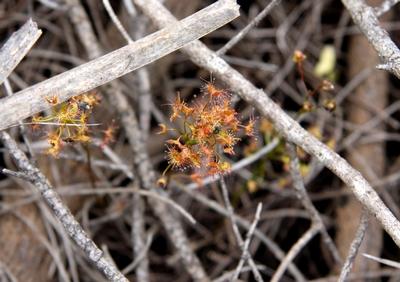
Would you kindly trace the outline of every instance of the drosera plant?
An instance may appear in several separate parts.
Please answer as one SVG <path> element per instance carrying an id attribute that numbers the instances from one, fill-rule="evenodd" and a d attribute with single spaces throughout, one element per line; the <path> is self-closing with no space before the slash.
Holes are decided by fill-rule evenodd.
<path id="1" fill-rule="evenodd" d="M 172 131 L 176 134 L 176 138 L 166 140 L 166 152 L 168 165 L 157 182 L 161 186 L 166 186 L 168 181 L 166 173 L 171 170 L 190 171 L 190 178 L 201 185 L 201 181 L 204 176 L 221 175 L 229 173 L 231 167 L 230 163 L 224 160 L 223 154 L 235 155 L 235 146 L 240 140 L 239 136 L 242 130 L 244 135 L 254 137 L 255 119 L 251 117 L 246 124 L 240 122 L 237 111 L 232 107 L 230 93 L 223 89 L 216 87 L 213 81 L 205 83 L 201 90 L 200 97 L 191 103 L 184 101 L 178 93 L 174 102 L 170 104 L 171 110 L 170 121 L 182 125 L 178 128 L 171 128 L 164 124 L 160 124 L 159 134 L 165 134 Z M 316 87 L 310 89 L 305 81 L 304 62 L 308 57 L 302 52 L 296 49 L 292 58 L 297 67 L 298 73 L 306 91 L 306 95 L 302 107 L 298 112 L 299 116 L 304 113 L 313 111 L 318 105 L 329 111 L 334 111 L 336 106 L 335 101 L 332 97 L 333 83 L 327 79 L 320 79 Z M 283 171 L 287 171 L 287 163 L 288 157 L 283 143 L 268 155 L 268 159 L 282 162 Z M 303 155 L 302 172 L 305 177 L 309 171 L 308 157 L 303 152 L 299 151 L 299 155 Z M 326 140 L 328 145 L 334 146 L 330 140 Z M 310 126 L 309 131 L 315 131 L 314 127 Z"/>
<path id="2" fill-rule="evenodd" d="M 257 191 L 261 183 L 268 181 L 277 185 L 277 187 L 284 188 L 289 187 L 291 183 L 291 176 L 289 175 L 290 163 L 290 158 L 286 147 L 285 142 L 278 132 L 276 132 L 271 122 L 263 118 L 260 121 L 258 131 L 262 137 L 259 143 L 266 145 L 274 139 L 278 137 L 279 141 L 277 146 L 263 158 L 253 166 L 251 179 L 247 183 L 247 190 L 251 192 Z M 307 57 L 302 51 L 296 50 L 293 54 L 292 59 L 296 66 L 296 70 L 305 91 L 305 95 L 301 107 L 294 115 L 296 119 L 301 120 L 307 114 L 315 111 L 318 107 L 322 107 L 332 113 L 336 107 L 336 103 L 333 96 L 334 84 L 324 76 L 318 75 L 318 73 L 314 73 L 313 81 L 317 81 L 315 87 L 310 87 L 306 81 L 306 77 L 304 67 Z M 306 129 L 309 133 L 332 149 L 336 146 L 334 136 L 320 127 L 320 124 L 314 122 L 309 118 L 304 125 Z M 299 160 L 300 172 L 303 177 L 307 177 L 310 174 L 312 167 L 310 166 L 312 159 L 308 153 L 297 147 L 297 153 Z M 252 143 L 244 148 L 245 156 L 251 154 L 259 149 L 258 144 Z"/>
<path id="3" fill-rule="evenodd" d="M 89 127 L 100 126 L 100 123 L 89 123 L 89 119 L 92 113 L 94 107 L 100 103 L 100 98 L 94 90 L 80 95 L 74 96 L 65 102 L 59 103 L 57 96 L 45 97 L 46 102 L 53 106 L 50 114 L 46 116 L 38 115 L 33 117 L 30 124 L 31 124 L 34 130 L 41 126 L 46 126 L 45 132 L 47 133 L 47 139 L 50 147 L 47 151 L 48 154 L 54 157 L 58 157 L 60 152 L 64 148 L 66 144 L 82 144 L 87 145 L 92 139 L 92 131 Z M 115 129 L 115 127 L 112 123 L 107 129 L 103 131 L 102 146 L 106 145 L 114 140 L 113 136 Z"/>
<path id="4" fill-rule="evenodd" d="M 333 100 L 331 93 L 334 89 L 334 84 L 330 80 L 326 79 L 322 79 L 314 89 L 309 89 L 305 81 L 304 68 L 304 61 L 308 58 L 303 52 L 299 50 L 295 50 L 293 54 L 292 60 L 296 65 L 298 74 L 300 75 L 300 78 L 304 85 L 307 93 L 304 101 L 302 107 L 301 112 L 309 112 L 313 111 L 316 107 L 315 99 L 319 96 L 320 92 L 324 92 L 328 94 L 328 98 L 321 99 L 320 102 L 322 107 L 331 112 L 336 109 L 336 103 L 334 98 Z"/>
<path id="5" fill-rule="evenodd" d="M 223 89 L 217 88 L 213 82 L 208 82 L 202 87 L 199 99 L 190 104 L 184 101 L 178 92 L 175 100 L 171 105 L 170 122 L 180 121 L 181 128 L 169 128 L 164 124 L 160 124 L 160 129 L 159 134 L 165 134 L 169 131 L 174 131 L 178 137 L 166 141 L 166 150 L 168 165 L 158 182 L 159 186 L 165 186 L 167 182 L 166 174 L 170 169 L 192 171 L 190 176 L 193 181 L 200 182 L 203 176 L 214 175 L 222 175 L 230 172 L 231 164 L 223 159 L 223 154 L 235 155 L 235 145 L 240 141 L 239 134 L 241 130 L 246 136 L 254 136 L 254 128 L 255 122 L 254 118 L 250 118 L 247 124 L 242 124 L 238 118 L 238 114 L 231 104 L 231 96 L 229 92 Z"/>
<path id="6" fill-rule="evenodd" d="M 280 141 L 275 148 L 253 165 L 251 170 L 252 176 L 247 182 L 244 191 L 255 192 L 267 181 L 276 185 L 281 188 L 285 188 L 290 187 L 291 181 L 291 177 L 289 173 L 290 165 L 290 158 L 284 140 L 281 136 L 274 128 L 272 123 L 265 118 L 261 118 L 257 130 L 259 137 L 258 142 L 251 143 L 243 148 L 244 157 L 248 156 L 260 149 L 260 145 L 262 146 L 266 145 L 276 138 Z M 292 59 L 295 64 L 297 73 L 302 84 L 304 92 L 304 99 L 302 104 L 298 111 L 294 113 L 294 117 L 300 121 L 308 114 L 313 112 L 319 107 L 331 112 L 335 111 L 336 105 L 334 97 L 334 84 L 327 78 L 334 78 L 333 76 L 321 75 L 321 71 L 313 74 L 313 81 L 316 87 L 310 87 L 306 80 L 304 65 L 307 60 L 307 56 L 301 50 L 296 50 L 293 54 Z M 311 118 L 306 120 L 304 126 L 308 132 L 333 150 L 336 146 L 335 137 L 328 131 L 323 128 Z M 312 159 L 310 155 L 305 152 L 301 148 L 297 148 L 297 153 L 299 160 L 300 172 L 303 177 L 308 177 L 312 169 L 311 163 Z M 335 70 L 329 69 L 331 73 Z"/>

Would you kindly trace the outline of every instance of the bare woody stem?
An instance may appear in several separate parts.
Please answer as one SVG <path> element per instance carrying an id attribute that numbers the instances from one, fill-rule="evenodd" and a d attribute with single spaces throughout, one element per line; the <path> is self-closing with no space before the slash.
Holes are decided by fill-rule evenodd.
<path id="1" fill-rule="evenodd" d="M 356 233 L 355 237 L 352 242 L 345 262 L 341 270 L 340 276 L 338 280 L 340 282 L 345 282 L 350 273 L 352 267 L 355 259 L 357 255 L 365 234 L 366 230 L 368 226 L 368 213 L 364 210 L 361 215 L 360 223 Z"/>
<path id="2" fill-rule="evenodd" d="M 290 173 L 292 180 L 294 189 L 298 198 L 311 217 L 312 221 L 314 225 L 320 226 L 320 232 L 323 240 L 332 254 L 335 261 L 338 265 L 342 265 L 342 260 L 338 251 L 324 224 L 322 219 L 318 211 L 311 200 L 304 185 L 303 179 L 300 172 L 300 165 L 296 150 L 296 146 L 290 143 L 287 143 L 286 146 L 287 151 L 290 157 Z"/>
<path id="3" fill-rule="evenodd" d="M 400 0 L 384 0 L 381 4 L 381 5 L 375 8 L 375 13 L 376 11 L 377 16 L 381 16 L 383 14 L 387 12 L 395 5 L 399 2 L 400 2 Z"/>
<path id="4" fill-rule="evenodd" d="M 291 248 L 287 254 L 285 258 L 281 263 L 271 279 L 271 282 L 276 282 L 280 281 L 288 265 L 308 243 L 320 230 L 320 226 L 313 224 L 312 224 L 310 228 L 305 232 Z"/>
<path id="5" fill-rule="evenodd" d="M 131 235 L 133 246 L 133 254 L 136 258 L 140 256 L 142 258 L 137 262 L 137 266 L 135 269 L 137 281 L 149 282 L 149 265 L 148 258 L 145 246 L 146 237 L 145 227 L 144 212 L 146 207 L 144 201 L 137 195 L 133 195 L 132 200 L 132 224 Z M 103 54 L 103 50 L 98 42 L 87 14 L 80 1 L 76 0 L 65 0 L 66 4 L 70 5 L 69 16 L 72 22 L 80 40 L 85 48 L 89 59 L 93 59 L 99 57 Z M 127 105 L 127 102 L 124 95 L 122 94 L 120 85 L 118 81 L 114 81 L 102 89 L 112 99 L 119 100 L 123 99 Z M 127 43 L 129 44 L 133 43 L 128 34 L 124 29 L 118 18 L 114 12 L 108 0 L 103 0 L 104 7 L 113 21 L 119 29 L 124 31 L 123 35 L 127 39 Z M 134 185 L 138 186 L 138 181 L 134 179 Z M 142 72 L 146 70 L 142 68 L 136 72 Z M 123 124 L 126 132 L 128 131 L 124 122 Z M 119 107 L 116 111 L 120 112 Z"/>
<path id="6" fill-rule="evenodd" d="M 111 281 L 121 282 L 124 281 L 128 281 L 111 262 L 105 258 L 103 253 L 90 238 L 73 216 L 68 208 L 64 204 L 47 179 L 41 172 L 41 171 L 31 164 L 26 156 L 17 146 L 16 142 L 5 132 L 0 132 L 0 139 L 10 154 L 19 169 L 24 173 L 26 177 L 38 190 L 47 204 L 51 209 L 56 218 L 61 222 L 68 234 L 74 241 L 85 253 L 90 261 L 95 264 L 98 269 Z"/>
<path id="7" fill-rule="evenodd" d="M 32 47 L 43 32 L 38 28 L 36 23 L 29 19 L 22 27 L 11 36 L 0 50 L 0 61 L 2 66 L 0 69 L 0 84 L 2 84 L 12 71 L 19 63 L 23 59 L 26 54 Z"/>
<path id="8" fill-rule="evenodd" d="M 224 201 L 229 214 L 229 218 L 231 222 L 232 229 L 233 229 L 236 240 L 242 252 L 244 259 L 242 263 L 246 260 L 251 268 L 256 281 L 258 282 L 262 282 L 263 280 L 261 275 L 257 268 L 255 263 L 251 255 L 248 251 L 248 247 L 244 246 L 244 242 L 239 230 L 238 226 L 234 218 L 234 211 L 232 206 L 230 202 L 228 190 L 225 181 L 223 177 L 220 178 L 220 183 Z M 240 273 L 240 269 L 239 271 L 235 272 L 234 277 L 233 275 L 232 281 L 236 281 Z"/>
<path id="9" fill-rule="evenodd" d="M 383 61 L 384 65 L 380 67 L 388 70 L 400 79 L 400 50 L 392 40 L 386 30 L 381 27 L 374 8 L 371 7 L 365 4 L 364 0 L 341 0 L 350 13 L 354 21 L 358 26 L 377 52 L 379 56 Z"/>

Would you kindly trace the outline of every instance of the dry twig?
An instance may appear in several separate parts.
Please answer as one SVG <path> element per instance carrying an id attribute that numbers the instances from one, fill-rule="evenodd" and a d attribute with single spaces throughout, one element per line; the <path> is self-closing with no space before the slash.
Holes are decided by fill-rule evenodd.
<path id="1" fill-rule="evenodd" d="M 368 40 L 373 46 L 383 61 L 384 65 L 379 65 L 378 68 L 385 69 L 396 75 L 400 80 L 400 50 L 392 40 L 386 30 L 383 29 L 380 25 L 376 14 L 373 8 L 367 5 L 361 0 L 341 0 L 350 13 L 355 23 L 357 24 Z"/>
<path id="2" fill-rule="evenodd" d="M 244 257 L 243 262 L 247 260 L 251 268 L 254 276 L 257 282 L 263 281 L 262 277 L 257 268 L 256 265 L 244 243 L 237 224 L 234 218 L 234 211 L 232 206 L 230 202 L 228 190 L 225 182 L 223 177 L 220 178 L 220 184 L 223 196 L 224 202 L 226 206 L 228 213 L 229 218 L 234 232 L 235 237 Z M 233 277 L 233 281 L 235 281 L 240 273 L 240 268 L 239 271 L 236 271 Z M 254 225 L 253 229 L 256 227 Z M 252 228 L 248 229 L 251 230 Z"/>
<path id="3" fill-rule="evenodd" d="M 258 222 L 260 220 L 260 216 L 262 209 L 262 205 L 260 202 L 257 207 L 257 208 L 253 222 L 246 235 L 246 239 L 243 245 L 242 250 L 242 256 L 236 269 L 232 277 L 232 280 L 235 281 L 239 276 L 242 270 L 243 266 L 247 259 L 248 261 L 249 259 L 249 253 L 248 249 L 250 245 L 251 239 L 253 235 Z M 255 266 L 251 265 L 250 266 L 251 268 L 254 273 L 253 267 Z"/>
<path id="4" fill-rule="evenodd" d="M 145 204 L 140 197 L 136 194 L 134 194 L 132 199 L 133 203 L 132 212 L 132 236 L 133 250 L 134 256 L 139 257 L 141 254 L 141 258 L 138 262 L 138 266 L 136 269 L 137 280 L 145 282 L 149 281 L 149 266 L 147 254 L 145 246 L 145 219 L 144 221 Z M 102 0 L 107 12 L 117 28 L 129 45 L 134 42 L 130 37 L 128 33 L 125 29 L 112 8 L 109 0 Z M 117 91 L 117 97 L 122 97 L 118 99 L 123 99 L 122 93 L 119 91 Z M 137 71 L 140 73 L 142 73 L 146 71 L 142 68 Z M 143 130 L 143 134 L 147 135 L 148 131 Z M 134 181 L 138 183 L 140 181 L 136 180 Z M 115 90 L 119 90 L 118 86 Z M 76 28 L 80 28 L 77 25 Z"/>
<path id="5" fill-rule="evenodd" d="M 241 40 L 245 37 L 248 32 L 254 27 L 264 18 L 265 18 L 274 7 L 279 4 L 280 0 L 272 0 L 259 14 L 236 35 L 229 40 L 224 46 L 217 51 L 217 55 L 223 55 Z"/>
<path id="6" fill-rule="evenodd" d="M 58 195 L 54 190 L 45 176 L 35 167 L 31 164 L 25 155 L 17 146 L 14 140 L 5 132 L 0 132 L 0 138 L 4 145 L 10 153 L 19 169 L 24 172 L 31 183 L 37 188 L 57 219 L 61 222 L 68 234 L 85 253 L 87 257 L 106 277 L 112 281 L 128 281 L 119 271 L 116 267 L 103 256 L 103 253 L 89 237 L 76 220 L 69 210 L 63 203 Z"/>
<path id="7" fill-rule="evenodd" d="M 271 282 L 276 282 L 280 281 L 280 280 L 287 268 L 289 264 L 296 256 L 307 243 L 320 231 L 320 226 L 313 224 L 312 224 L 310 228 L 304 233 L 302 237 L 298 239 L 298 240 L 291 248 L 284 259 L 279 266 L 275 273 L 271 279 Z"/>
<path id="8" fill-rule="evenodd" d="M 296 194 L 299 199 L 304 207 L 309 213 L 312 219 L 314 225 L 320 226 L 320 230 L 323 240 L 331 252 L 334 259 L 338 265 L 342 263 L 342 260 L 336 247 L 326 228 L 320 215 L 318 211 L 315 207 L 307 193 L 300 171 L 299 159 L 298 159 L 295 146 L 287 142 L 286 147 L 289 155 L 291 159 L 290 162 L 290 172 Z"/>
<path id="9" fill-rule="evenodd" d="M 399 2 L 400 2 L 399 0 L 386 0 L 382 2 L 380 6 L 375 8 L 375 13 L 376 11 L 377 16 L 381 16 L 383 14 L 387 12 L 395 5 Z"/>
<path id="10" fill-rule="evenodd" d="M 363 239 L 368 225 L 368 215 L 366 211 L 364 211 L 361 217 L 359 226 L 356 233 L 353 241 L 350 247 L 349 252 L 344 265 L 343 266 L 338 281 L 342 282 L 346 281 L 349 274 Z"/>
<path id="11" fill-rule="evenodd" d="M 30 19 L 16 32 L 12 34 L 12 35 L 2 47 L 0 50 L 0 61 L 2 66 L 0 69 L 0 86 L 12 71 L 26 55 L 43 32 L 37 27 L 37 24 Z"/>
<path id="12" fill-rule="evenodd" d="M 367 258 L 378 262 L 385 265 L 390 266 L 394 268 L 400 269 L 400 263 L 392 260 L 384 259 L 374 256 L 367 254 L 364 253 L 363 256 Z"/>

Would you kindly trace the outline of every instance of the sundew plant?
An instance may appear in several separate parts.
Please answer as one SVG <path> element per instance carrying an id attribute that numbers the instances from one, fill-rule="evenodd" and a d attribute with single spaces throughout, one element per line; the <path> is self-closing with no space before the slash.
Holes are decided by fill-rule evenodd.
<path id="1" fill-rule="evenodd" d="M 170 122 L 179 121 L 181 128 L 169 128 L 164 124 L 160 125 L 161 129 L 159 134 L 164 134 L 171 130 L 177 132 L 177 138 L 167 140 L 167 148 L 166 152 L 168 161 L 168 167 L 164 170 L 163 177 L 169 169 L 185 170 L 191 170 L 193 179 L 198 179 L 200 176 L 222 174 L 228 173 L 231 167 L 230 163 L 222 159 L 222 154 L 235 155 L 234 145 L 241 139 L 238 137 L 240 129 L 248 136 L 254 136 L 254 119 L 250 119 L 248 123 L 244 125 L 238 120 L 238 114 L 231 104 L 230 94 L 225 90 L 217 88 L 213 83 L 208 83 L 201 89 L 201 94 L 199 99 L 192 103 L 188 103 L 182 100 L 179 93 L 171 106 Z M 165 179 L 162 177 L 159 182 L 163 185 L 165 184 Z"/>

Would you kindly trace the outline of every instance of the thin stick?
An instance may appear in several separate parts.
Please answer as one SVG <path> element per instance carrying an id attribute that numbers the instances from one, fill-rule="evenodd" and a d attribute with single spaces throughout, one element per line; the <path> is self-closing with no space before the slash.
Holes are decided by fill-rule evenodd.
<path id="1" fill-rule="evenodd" d="M 360 223 L 355 236 L 352 242 L 345 262 L 341 270 L 340 276 L 338 280 L 339 282 L 343 282 L 347 281 L 347 278 L 350 272 L 355 259 L 359 249 L 364 237 L 366 230 L 368 226 L 368 213 L 364 210 L 361 215 Z"/>
<path id="2" fill-rule="evenodd" d="M 133 255 L 138 256 L 142 253 L 142 258 L 138 262 L 138 266 L 136 270 L 137 281 L 149 282 L 149 264 L 147 256 L 147 252 L 144 252 L 145 248 L 145 222 L 144 218 L 145 204 L 141 198 L 138 194 L 134 194 L 132 198 L 133 205 L 132 210 L 132 224 L 131 235 L 133 247 Z M 134 42 L 131 38 L 128 33 L 125 29 L 112 8 L 111 3 L 107 0 L 102 0 L 107 12 L 117 28 L 126 40 L 128 44 L 132 44 Z M 137 71 L 139 72 L 143 72 L 143 67 Z M 137 183 L 140 181 L 136 178 L 135 181 Z M 117 96 L 123 96 L 118 93 Z"/>
<path id="3" fill-rule="evenodd" d="M 383 29 L 380 25 L 376 14 L 374 8 L 366 5 L 364 1 L 356 0 L 341 0 L 351 15 L 354 21 L 358 26 L 382 59 L 384 64 L 377 67 L 379 68 L 388 70 L 400 79 L 400 50 L 392 40 L 386 30 Z"/>
<path id="4" fill-rule="evenodd" d="M 218 55 L 222 55 L 224 54 L 241 40 L 245 37 L 248 32 L 259 23 L 262 19 L 266 17 L 273 8 L 280 3 L 280 0 L 272 0 L 252 21 L 248 24 L 237 34 L 233 37 L 222 47 L 215 53 Z"/>
<path id="5" fill-rule="evenodd" d="M 124 162 L 108 145 L 103 145 L 101 140 L 96 140 L 93 142 L 97 145 L 95 146 L 101 146 L 102 151 L 106 157 L 107 156 L 115 165 L 115 166 L 121 169 L 129 179 L 133 179 L 134 177 L 130 167 L 126 164 Z"/>
<path id="6" fill-rule="evenodd" d="M 400 276 L 400 271 L 396 269 L 397 270 L 389 269 L 381 269 L 383 270 L 373 271 L 368 271 L 355 273 L 351 273 L 348 277 L 346 281 L 346 282 L 351 281 L 368 281 L 375 280 L 380 281 L 385 280 L 380 278 L 385 277 L 390 277 L 395 278 L 391 281 L 398 281 L 398 277 Z M 312 280 L 309 281 L 311 282 L 337 282 L 338 280 L 338 276 L 332 276 L 334 275 L 323 278 Z"/>
<path id="7" fill-rule="evenodd" d="M 363 256 L 367 258 L 378 262 L 394 268 L 400 269 L 400 263 L 392 260 L 387 259 L 383 259 L 372 255 L 366 254 L 364 252 Z"/>
<path id="8" fill-rule="evenodd" d="M 143 258 L 146 257 L 146 254 L 150 248 L 152 241 L 153 241 L 154 233 L 152 233 L 147 236 L 147 239 L 145 247 L 136 257 L 134 261 L 125 267 L 122 271 L 123 274 L 127 274 L 138 266 L 138 265 Z"/>
<path id="9" fill-rule="evenodd" d="M 192 224 L 196 224 L 197 222 L 189 212 L 188 212 L 182 207 L 172 200 L 160 194 L 151 191 L 143 190 L 137 190 L 137 193 L 143 196 L 151 197 L 155 199 L 163 202 L 169 205 L 179 212 L 182 215 Z"/>
<path id="10" fill-rule="evenodd" d="M 95 123 L 81 124 L 67 123 L 49 122 L 24 122 L 14 126 L 16 126 L 23 125 L 42 125 L 57 126 L 76 127 L 94 127 L 102 125 L 101 123 Z M 11 126 L 7 128 L 9 128 L 14 127 L 12 126 Z"/>
<path id="11" fill-rule="evenodd" d="M 375 13 L 376 11 L 377 16 L 380 16 L 387 12 L 395 5 L 399 2 L 400 2 L 400 0 L 386 0 L 382 2 L 380 6 L 375 8 Z"/>
<path id="12" fill-rule="evenodd" d="M 239 246 L 242 252 L 242 259 L 244 255 L 244 261 L 248 261 L 249 265 L 252 269 L 253 274 L 257 282 L 263 281 L 262 277 L 260 273 L 257 268 L 255 263 L 247 249 L 244 248 L 244 243 L 242 238 L 237 224 L 234 218 L 234 211 L 232 206 L 230 202 L 228 190 L 226 186 L 226 184 L 223 177 L 221 177 L 220 180 L 220 184 L 223 196 L 224 201 L 228 212 L 228 216 L 230 220 L 236 239 Z M 235 281 L 235 279 L 232 280 Z"/>
<path id="13" fill-rule="evenodd" d="M 32 162 L 35 162 L 35 158 L 31 144 L 31 143 L 27 135 L 26 128 L 20 120 L 19 125 L 19 129 L 22 136 L 24 142 L 27 148 L 30 158 Z M 8 78 L 7 77 L 4 81 L 4 88 L 5 86 L 7 96 L 10 96 L 14 94 L 10 83 Z"/>
<path id="14" fill-rule="evenodd" d="M 338 251 L 324 224 L 322 219 L 318 211 L 313 204 L 308 194 L 303 181 L 302 177 L 300 173 L 300 168 L 299 161 L 297 156 L 296 149 L 294 145 L 288 142 L 286 147 L 291 160 L 290 163 L 290 174 L 293 181 L 293 186 L 297 195 L 303 206 L 309 213 L 312 219 L 313 224 L 320 226 L 320 229 L 323 240 L 331 252 L 335 261 L 338 265 L 342 265 L 342 260 Z"/>
<path id="15" fill-rule="evenodd" d="M 285 258 L 281 263 L 275 273 L 271 279 L 271 282 L 276 282 L 280 281 L 280 280 L 287 268 L 289 263 L 293 261 L 293 260 L 301 250 L 320 230 L 320 226 L 316 225 L 312 225 L 302 236 L 291 248 L 287 254 Z"/>
<path id="16" fill-rule="evenodd" d="M 234 234 L 238 244 L 241 249 L 243 245 L 243 240 L 240 233 L 239 229 L 234 219 L 233 220 L 234 215 L 234 211 L 232 206 L 230 202 L 229 195 L 224 178 L 222 176 L 220 179 L 220 184 L 223 196 L 224 201 L 231 223 Z"/>
<path id="17" fill-rule="evenodd" d="M 25 181 L 30 181 L 30 177 L 24 172 L 19 172 L 21 171 L 15 172 L 17 171 L 10 170 L 6 168 L 3 168 L 0 172 L 6 175 L 14 177 L 19 178 Z"/>
<path id="18" fill-rule="evenodd" d="M 43 32 L 38 28 L 36 23 L 29 19 L 18 31 L 14 32 L 0 50 L 0 62 L 1 66 L 0 71 L 0 86 L 4 81 L 29 51 Z"/>
<path id="19" fill-rule="evenodd" d="M 150 130 L 151 120 L 151 109 L 152 101 L 151 90 L 150 75 L 148 69 L 145 67 L 138 70 L 133 77 L 133 81 L 135 85 L 134 89 L 136 89 L 139 97 L 139 119 L 143 137 L 147 139 Z M 145 35 L 146 29 L 148 26 L 148 19 L 144 16 L 137 13 L 135 9 L 131 0 L 124 0 L 124 4 L 127 9 L 128 13 L 132 19 L 130 26 L 132 30 L 133 36 L 136 40 L 141 38 Z M 133 40 L 132 37 L 128 39 Z"/>
<path id="20" fill-rule="evenodd" d="M 242 254 L 241 259 L 232 277 L 232 280 L 235 281 L 237 280 L 245 263 L 248 258 L 247 256 L 249 247 L 250 245 L 251 239 L 253 236 L 254 232 L 259 220 L 260 220 L 260 216 L 262 209 L 262 205 L 263 204 L 259 203 L 256 212 L 255 217 L 251 226 L 247 233 L 246 237 L 246 241 L 244 242 Z"/>
<path id="21" fill-rule="evenodd" d="M 131 239 L 133 246 L 133 257 L 142 257 L 138 261 L 138 265 L 136 269 L 136 277 L 138 281 L 148 282 L 150 280 L 149 267 L 149 263 L 146 249 L 145 244 L 146 239 L 145 218 L 145 203 L 142 198 L 137 194 L 132 195 L 132 205 L 133 203 L 132 212 L 132 218 Z M 138 183 L 140 181 L 136 178 L 134 182 Z"/>
<path id="22" fill-rule="evenodd" d="M 129 44 L 133 43 L 133 41 L 124 27 L 120 21 L 112 8 L 111 4 L 110 4 L 109 0 L 103 0 L 103 4 L 108 14 L 121 34 L 122 34 L 124 38 L 128 43 Z"/>
<path id="23" fill-rule="evenodd" d="M 5 87 L 7 96 L 12 96 L 13 92 L 12 88 L 7 78 L 8 76 L 25 56 L 29 51 L 38 39 L 42 33 L 42 31 L 38 29 L 37 24 L 30 19 L 16 32 L 14 32 L 1 49 L 0 52 L 0 63 L 2 63 L 2 67 L 0 70 L 0 84 L 4 82 Z M 21 134 L 30 154 L 32 160 L 34 157 L 30 143 L 28 137 L 27 137 L 25 128 L 20 120 L 19 125 Z"/>

